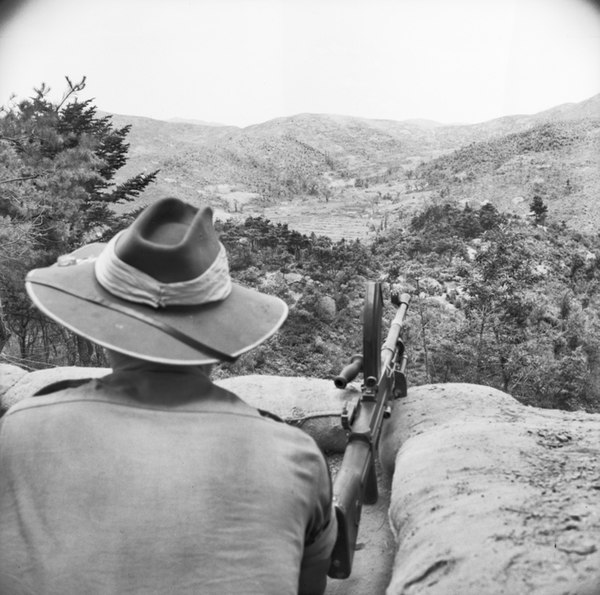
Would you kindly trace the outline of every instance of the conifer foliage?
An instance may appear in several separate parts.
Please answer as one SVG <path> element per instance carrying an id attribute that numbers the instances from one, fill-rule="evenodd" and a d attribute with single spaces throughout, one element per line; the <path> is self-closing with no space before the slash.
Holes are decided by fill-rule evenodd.
<path id="1" fill-rule="evenodd" d="M 46 322 L 32 309 L 24 292 L 25 273 L 32 268 L 49 265 L 59 256 L 88 241 L 101 240 L 127 225 L 130 217 L 117 217 L 111 205 L 133 200 L 155 179 L 158 172 L 141 173 L 121 183 L 115 183 L 115 175 L 126 163 L 129 146 L 126 141 L 131 126 L 116 128 L 112 125 L 110 116 L 99 117 L 92 100 L 78 101 L 78 95 L 85 87 L 85 77 L 76 84 L 67 77 L 67 88 L 60 100 L 54 102 L 49 99 L 49 88 L 44 84 L 34 90 L 33 97 L 2 107 L 0 118 L 0 352 L 11 334 L 18 340 L 22 358 L 36 357 L 32 350 L 33 346 L 43 344 L 46 351 L 52 350 L 52 335 L 59 333 L 58 329 L 51 330 Z M 82 359 L 81 349 L 71 349 L 71 363 L 86 363 L 87 355 Z"/>
<path id="2" fill-rule="evenodd" d="M 538 195 L 535 195 L 532 200 L 530 204 L 531 214 L 536 225 L 543 225 L 545 224 L 548 207 L 543 201 L 542 197 Z"/>

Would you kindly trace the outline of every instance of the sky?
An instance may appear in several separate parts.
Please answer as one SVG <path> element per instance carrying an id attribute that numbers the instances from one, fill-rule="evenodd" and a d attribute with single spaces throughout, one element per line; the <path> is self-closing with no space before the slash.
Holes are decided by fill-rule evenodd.
<path id="1" fill-rule="evenodd" d="M 590 0 L 4 0 L 0 7 L 0 105 L 7 105 L 12 94 L 27 98 L 43 81 L 52 88 L 51 98 L 59 98 L 66 87 L 65 76 L 77 81 L 85 74 L 88 83 L 80 98 L 93 98 L 98 108 L 107 112 L 164 119 L 181 118 L 244 126 L 301 113 L 324 113 L 393 120 L 428 119 L 446 123 L 474 123 L 507 115 L 535 113 L 568 102 L 578 102 L 600 93 L 600 5 Z"/>

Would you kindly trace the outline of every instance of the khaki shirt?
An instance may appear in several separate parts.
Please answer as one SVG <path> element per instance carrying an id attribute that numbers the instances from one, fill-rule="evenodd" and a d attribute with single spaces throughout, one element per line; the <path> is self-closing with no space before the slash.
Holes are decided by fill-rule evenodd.
<path id="1" fill-rule="evenodd" d="M 297 594 L 300 565 L 328 559 L 335 540 L 336 524 L 331 509 L 331 487 L 326 462 L 315 442 L 301 430 L 265 418 L 234 395 L 212 384 L 202 373 L 149 372 L 119 372 L 80 386 L 24 400 L 10 410 L 0 422 L 0 592 L 4 595 L 33 592 L 39 595 L 126 594 Z"/>

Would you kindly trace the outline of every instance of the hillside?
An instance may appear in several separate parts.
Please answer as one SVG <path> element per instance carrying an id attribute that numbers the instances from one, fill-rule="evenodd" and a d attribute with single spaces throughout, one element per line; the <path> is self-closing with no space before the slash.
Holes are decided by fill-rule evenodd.
<path id="1" fill-rule="evenodd" d="M 593 227 L 597 213 L 599 120 L 586 116 L 598 99 L 533 117 L 517 116 L 474 126 L 451 128 L 429 122 L 388 123 L 347 117 L 304 114 L 243 129 L 182 122 L 138 121 L 131 138 L 102 119 L 96 121 L 94 105 L 73 102 L 57 113 L 50 103 L 24 104 L 4 117 L 2 230 L 0 346 L 4 360 L 35 368 L 56 365 L 102 365 L 103 351 L 55 327 L 33 308 L 23 289 L 26 271 L 55 262 L 58 255 L 128 225 L 128 217 L 115 217 L 108 205 L 136 208 L 140 192 L 152 188 L 153 176 L 134 176 L 114 189 L 112 176 L 125 160 L 128 139 L 135 157 L 149 169 L 162 166 L 160 184 L 185 198 L 212 202 L 220 216 L 215 225 L 228 252 L 230 270 L 237 281 L 283 298 L 291 313 L 281 333 L 231 366 L 221 366 L 215 373 L 227 376 L 252 373 L 331 377 L 360 347 L 360 318 L 366 281 L 385 280 L 387 321 L 391 315 L 390 285 L 414 295 L 405 331 L 411 355 L 410 384 L 459 381 L 494 386 L 534 406 L 600 410 L 600 236 Z M 548 219 L 523 217 L 533 196 L 548 206 Z M 98 152 L 94 153 L 89 130 L 97 131 Z M 564 226 L 558 218 L 561 214 L 571 218 Z"/>
<path id="2" fill-rule="evenodd" d="M 250 373 L 333 377 L 352 354 L 360 351 L 360 318 L 366 280 L 386 280 L 385 316 L 389 323 L 392 312 L 388 285 L 413 296 L 403 336 L 410 348 L 410 385 L 438 382 L 469 382 L 491 386 L 509 392 L 526 404 L 552 408 L 600 410 L 600 292 L 600 242 L 597 234 L 587 235 L 557 226 L 537 227 L 523 219 L 502 214 L 490 205 L 461 208 L 447 204 L 431 206 L 412 218 L 405 230 L 383 233 L 370 246 L 359 242 L 332 242 L 327 238 L 301 235 L 284 225 L 273 225 L 259 218 L 249 218 L 243 223 L 228 222 L 218 225 L 222 240 L 228 250 L 232 273 L 239 282 L 282 297 L 290 306 L 290 317 L 276 337 L 232 366 L 224 365 L 216 374 L 236 375 Z"/>
<path id="3" fill-rule="evenodd" d="M 300 114 L 243 128 L 185 122 L 166 122 L 130 116 L 112 115 L 115 125 L 131 124 L 129 164 L 120 172 L 123 178 L 134 172 L 161 169 L 157 182 L 145 192 L 142 202 L 149 202 L 161 196 L 174 195 L 192 202 L 203 200 L 213 205 L 220 218 L 262 215 L 275 222 L 286 222 L 301 232 L 323 234 L 337 239 L 372 238 L 385 228 L 404 222 L 424 205 L 442 194 L 458 201 L 491 202 L 502 209 L 524 214 L 535 190 L 540 186 L 547 199 L 561 203 L 558 210 L 551 205 L 549 218 L 577 228 L 595 221 L 599 161 L 598 126 L 593 117 L 600 118 L 600 94 L 581 103 L 561 105 L 537 114 L 509 116 L 473 125 L 448 125 L 422 120 L 400 122 L 321 114 Z M 531 151 L 526 142 L 546 126 L 554 126 L 559 139 L 570 140 Z M 436 163 L 431 167 L 450 172 L 450 182 L 432 179 L 422 164 Z M 482 168 L 480 150 L 489 156 L 488 166 Z M 559 187 L 568 180 L 571 187 L 567 195 Z M 455 184 L 454 175 L 468 179 Z M 499 149 L 503 161 L 492 155 Z"/>
<path id="4" fill-rule="evenodd" d="M 597 202 L 600 191 L 600 118 L 599 119 L 565 120 L 539 124 L 522 132 L 510 134 L 467 145 L 451 153 L 422 165 L 415 171 L 415 183 L 450 199 L 476 204 L 490 202 L 502 211 L 526 215 L 533 195 L 539 195 L 548 206 L 550 220 L 566 224 L 581 231 L 591 232 L 597 229 L 600 218 Z"/>

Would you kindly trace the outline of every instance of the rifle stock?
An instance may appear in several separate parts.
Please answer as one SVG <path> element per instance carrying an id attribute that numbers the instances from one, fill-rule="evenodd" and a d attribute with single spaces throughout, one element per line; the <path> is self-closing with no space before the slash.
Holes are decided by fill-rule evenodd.
<path id="1" fill-rule="evenodd" d="M 391 401 L 406 394 L 406 373 L 407 358 L 404 345 L 400 337 L 400 331 L 411 297 L 405 293 L 395 302 L 398 308 L 383 346 L 381 340 L 382 291 L 380 283 L 368 283 L 363 314 L 363 356 L 355 355 L 334 381 L 337 388 L 343 388 L 362 371 L 364 379 L 360 397 L 357 403 L 345 409 L 342 415 L 342 424 L 348 434 L 347 444 L 341 466 L 333 482 L 333 499 L 338 525 L 338 534 L 332 555 L 329 573 L 330 578 L 344 579 L 350 576 L 363 504 L 375 504 L 378 498 L 377 479 L 375 469 L 376 452 L 384 418 L 389 417 Z"/>

